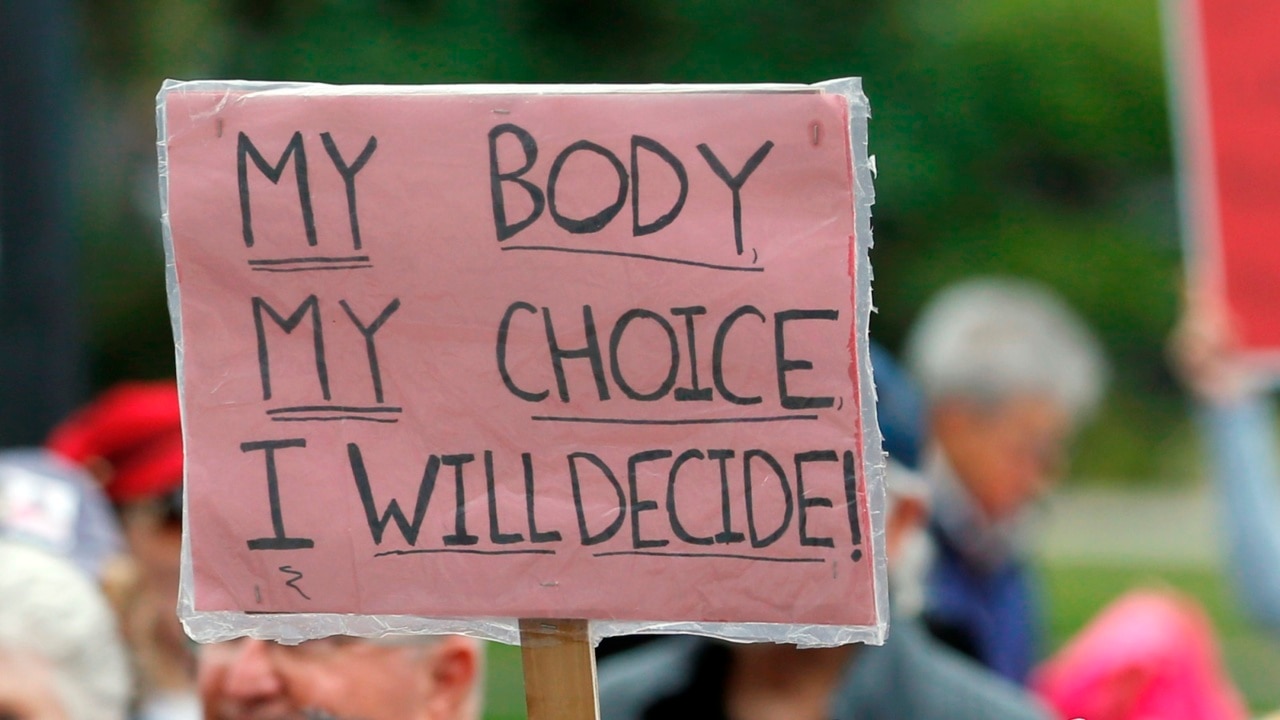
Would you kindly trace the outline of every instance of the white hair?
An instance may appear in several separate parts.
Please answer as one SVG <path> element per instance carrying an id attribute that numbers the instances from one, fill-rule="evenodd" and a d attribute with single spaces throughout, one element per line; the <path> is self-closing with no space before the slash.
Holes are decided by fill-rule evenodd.
<path id="1" fill-rule="evenodd" d="M 124 720 L 127 716 L 131 685 L 127 656 L 113 614 L 100 591 L 86 575 L 64 559 L 13 541 L 0 540 L 0 652 L 10 656 L 38 658 L 48 664 L 52 671 L 56 693 L 69 720 Z"/>
<path id="2" fill-rule="evenodd" d="M 928 306 L 911 331 L 906 348 L 907 362 L 930 402 L 955 397 L 998 403 L 1017 395 L 1038 394 L 1053 398 L 1079 422 L 1096 410 L 1106 384 L 1107 367 L 1099 343 L 1079 317 L 1058 297 L 1038 284 L 1014 279 L 988 278 L 962 282 L 941 292 Z"/>

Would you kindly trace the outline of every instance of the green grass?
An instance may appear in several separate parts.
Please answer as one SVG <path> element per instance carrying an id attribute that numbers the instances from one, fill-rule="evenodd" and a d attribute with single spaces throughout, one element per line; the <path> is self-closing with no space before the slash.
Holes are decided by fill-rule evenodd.
<path id="1" fill-rule="evenodd" d="M 489 643 L 487 651 L 487 683 L 485 697 L 485 719 L 490 720 L 522 720 L 526 717 L 520 647 Z"/>
<path id="2" fill-rule="evenodd" d="M 1157 587 L 1172 588 L 1196 599 L 1205 609 L 1217 631 L 1228 670 L 1256 714 L 1280 708 L 1280 640 L 1251 625 L 1242 615 L 1224 578 L 1215 570 L 1080 565 L 1056 563 L 1041 569 L 1049 622 L 1047 629 L 1049 648 L 1055 649 L 1077 632 L 1108 603 L 1130 589 L 1138 587 Z M 489 720 L 519 720 L 525 717 L 521 664 L 519 648 L 494 644 L 489 647 L 486 716 Z"/>

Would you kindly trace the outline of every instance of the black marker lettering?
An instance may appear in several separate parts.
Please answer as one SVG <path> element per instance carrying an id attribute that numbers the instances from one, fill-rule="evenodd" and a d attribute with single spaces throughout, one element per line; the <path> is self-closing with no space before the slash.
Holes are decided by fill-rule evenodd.
<path id="1" fill-rule="evenodd" d="M 568 232 L 575 234 L 585 234 L 597 232 L 605 227 L 621 210 L 626 200 L 628 185 L 626 169 L 618 158 L 606 148 L 586 140 L 580 140 L 565 148 L 553 162 L 547 182 L 546 200 L 548 209 L 556 224 Z M 558 211 L 556 199 L 556 190 L 560 174 L 569 157 L 580 151 L 588 151 L 604 157 L 613 167 L 617 175 L 619 186 L 615 202 L 593 215 L 580 219 L 569 218 Z"/>
<path id="2" fill-rule="evenodd" d="M 737 254 L 743 255 L 741 189 L 746 181 L 765 158 L 773 146 L 772 141 L 766 141 L 746 162 L 737 175 L 732 175 L 706 144 L 699 144 L 697 148 L 713 171 L 731 189 L 735 245 Z"/>
<path id="3" fill-rule="evenodd" d="M 241 452 L 251 452 L 260 450 L 264 452 L 269 506 L 273 530 L 273 537 L 247 540 L 249 550 L 275 550 L 306 549 L 314 547 L 314 540 L 307 538 L 288 537 L 284 527 L 275 454 L 276 450 L 287 448 L 299 448 L 307 446 L 304 438 L 245 442 L 240 445 Z"/>
<path id="4" fill-rule="evenodd" d="M 611 332 L 609 346 L 612 375 L 615 382 L 628 398 L 641 401 L 654 401 L 666 396 L 674 386 L 679 368 L 679 352 L 675 330 L 665 318 L 649 310 L 636 308 L 629 310 L 621 316 Z M 623 377 L 619 360 L 619 348 L 623 334 L 630 323 L 639 318 L 646 318 L 658 324 L 666 334 L 669 342 L 669 366 L 667 376 L 657 389 L 650 393 L 639 393 Z"/>
<path id="5" fill-rule="evenodd" d="M 642 539 L 640 530 L 639 517 L 642 512 L 658 509 L 658 503 L 653 500 L 640 500 L 638 493 L 637 467 L 642 463 L 671 457 L 673 453 L 669 450 L 649 450 L 634 454 L 628 458 L 628 480 L 630 500 L 630 511 L 632 542 L 635 549 L 654 547 L 661 547 L 669 544 L 668 540 L 662 539 L 650 540 Z"/>
<path id="6" fill-rule="evenodd" d="M 853 550 L 852 559 L 856 561 L 860 560 L 862 556 L 862 536 L 858 512 L 857 491 L 857 475 L 854 455 L 852 451 L 844 451 L 842 457 L 846 506 L 850 528 Z"/>
<path id="7" fill-rule="evenodd" d="M 411 522 L 406 518 L 397 500 L 393 498 L 388 504 L 385 510 L 379 513 L 360 449 L 355 443 L 348 443 L 348 455 L 354 481 L 363 506 L 370 531 L 375 544 L 381 545 L 386 528 L 393 519 L 406 543 L 415 547 L 429 503 L 434 491 L 440 465 L 440 458 L 434 454 L 429 456 L 419 488 Z"/>
<path id="8" fill-rule="evenodd" d="M 294 133 L 277 163 L 273 166 L 261 155 L 248 136 L 241 131 L 238 136 L 237 161 L 238 185 L 242 218 L 242 232 L 246 247 L 254 247 L 247 160 L 252 159 L 256 167 L 274 184 L 278 184 L 291 157 L 293 158 L 301 213 L 308 245 L 313 246 L 317 245 L 316 230 L 309 189 L 305 151 L 301 131 Z"/>
<path id="9" fill-rule="evenodd" d="M 827 537 L 810 537 L 807 533 L 807 507 L 833 507 L 832 499 L 822 497 L 811 497 L 807 496 L 804 489 L 803 474 L 803 464 L 809 462 L 838 462 L 839 458 L 835 452 L 829 451 L 814 451 L 797 454 L 795 458 L 798 516 L 800 542 L 802 546 L 834 547 L 834 539 Z"/>
<path id="10" fill-rule="evenodd" d="M 366 350 L 376 402 L 383 403 L 384 399 L 380 372 L 374 340 L 374 335 L 391 315 L 401 306 L 398 298 L 391 301 L 368 327 L 364 325 L 344 299 L 339 302 L 341 306 L 365 339 Z"/>
<path id="11" fill-rule="evenodd" d="M 633 236 L 638 237 L 656 232 L 670 225 L 680 213 L 686 201 L 688 193 L 688 177 L 683 164 L 665 147 L 653 139 L 633 134 L 631 142 L 631 191 Z M 677 199 L 669 210 L 650 223 L 642 224 L 640 220 L 640 171 L 638 151 L 641 147 L 656 155 L 672 169 L 679 183 L 680 189 Z"/>
<path id="12" fill-rule="evenodd" d="M 290 576 L 290 580 L 286 581 L 286 585 L 294 590 L 305 599 L 309 600 L 311 599 L 296 583 L 304 577 L 303 573 L 294 569 L 289 565 L 283 565 L 278 568 L 278 570 Z M 255 585 L 255 592 L 257 592 L 257 588 Z M 259 598 L 259 603 L 262 601 Z"/>
<path id="13" fill-rule="evenodd" d="M 685 388 L 675 388 L 675 401 L 709 401 L 713 399 L 712 388 L 699 388 L 694 317 L 706 314 L 706 308 L 702 306 L 671 308 L 671 313 L 678 317 L 684 317 L 689 350 L 689 359 L 691 379 L 691 387 Z"/>
<path id="14" fill-rule="evenodd" d="M 536 221 L 544 210 L 545 200 L 542 190 L 533 183 L 520 177 L 532 168 L 536 161 L 538 153 L 536 141 L 527 131 L 513 124 L 502 124 L 491 129 L 488 135 L 490 183 L 493 213 L 498 242 L 512 237 Z M 532 203 L 532 209 L 527 217 L 510 225 L 507 220 L 502 182 L 513 182 L 523 187 L 528 194 Z M 518 139 L 524 154 L 524 163 L 514 171 L 501 172 L 499 168 L 497 142 L 502 134 L 512 134 Z"/>
<path id="15" fill-rule="evenodd" d="M 717 544 L 734 544 L 744 541 L 745 537 L 742 533 L 734 531 L 732 527 L 727 460 L 735 456 L 734 451 L 726 449 L 713 449 L 708 452 L 708 458 L 718 462 L 721 490 L 722 531 L 716 534 L 714 539 Z"/>
<path id="16" fill-rule="evenodd" d="M 530 402 L 539 402 L 547 398 L 550 390 L 544 390 L 540 392 L 531 392 L 524 390 L 517 386 L 511 376 L 507 366 L 507 346 L 511 319 L 517 310 L 522 310 L 536 315 L 538 311 L 536 307 L 528 303 L 518 301 L 511 304 L 504 313 L 499 325 L 496 348 L 497 365 L 503 382 L 507 389 L 518 397 Z"/>
<path id="17" fill-rule="evenodd" d="M 749 405 L 761 403 L 763 398 L 759 396 L 742 397 L 732 392 L 725 386 L 723 372 L 723 364 L 724 346 L 729 330 L 738 319 L 746 315 L 752 315 L 758 318 L 763 322 L 768 322 L 762 312 L 753 306 L 747 305 L 738 308 L 731 313 L 721 322 L 714 339 L 712 360 L 713 384 L 723 397 L 732 403 L 740 405 Z"/>
<path id="18" fill-rule="evenodd" d="M 377 141 L 376 137 L 371 136 L 355 161 L 349 166 L 345 163 L 329 132 L 323 132 L 320 136 L 326 151 L 343 179 L 346 191 L 350 225 L 354 249 L 360 250 L 362 246 L 358 220 L 355 183 L 355 176 L 365 165 L 377 148 Z"/>
<path id="19" fill-rule="evenodd" d="M 286 319 L 260 297 L 252 297 L 252 303 L 257 340 L 258 359 L 264 400 L 269 400 L 272 396 L 271 390 L 268 346 L 265 328 L 262 315 L 264 311 L 287 333 L 291 333 L 300 323 L 308 311 L 312 313 L 312 326 L 316 371 L 322 393 L 325 400 L 331 399 L 324 350 L 321 319 L 318 298 L 312 294 L 303 301 L 290 317 Z"/>
<path id="20" fill-rule="evenodd" d="M 468 546 L 479 543 L 479 537 L 468 533 L 466 526 L 466 499 L 463 475 L 463 466 L 476 458 L 473 454 L 455 454 L 441 456 L 441 464 L 455 468 L 455 532 L 442 538 L 444 546 Z"/>
<path id="21" fill-rule="evenodd" d="M 575 452 L 568 456 L 571 482 L 581 541 L 584 547 L 609 541 L 618 532 L 626 518 L 626 500 L 622 487 L 609 467 L 596 455 L 584 452 Z M 593 535 L 589 532 L 586 521 L 580 478 L 576 460 L 584 460 L 596 466 L 615 491 L 617 498 L 617 515 L 607 528 Z"/>
<path id="22" fill-rule="evenodd" d="M 526 506 L 530 539 L 532 543 L 558 542 L 563 538 L 558 531 L 541 532 L 536 528 L 534 505 L 535 494 L 534 483 L 534 473 L 531 454 L 526 452 L 521 454 L 524 476 Z"/>
<path id="23" fill-rule="evenodd" d="M 787 359 L 785 355 L 785 323 L 792 320 L 805 320 L 809 319 L 834 320 L 838 319 L 838 310 L 789 310 L 775 313 L 775 355 L 779 393 L 782 407 L 789 409 L 811 409 L 832 407 L 835 401 L 834 397 L 828 396 L 817 397 L 795 396 L 788 394 L 785 375 L 788 371 L 812 369 L 813 365 L 811 361 Z"/>
<path id="24" fill-rule="evenodd" d="M 563 359 L 589 359 L 600 400 L 609 400 L 609 395 L 591 307 L 583 305 L 583 320 L 586 346 L 582 348 L 570 350 L 561 349 L 557 342 L 549 308 L 543 306 L 542 310 L 548 344 L 555 373 L 560 400 L 569 402 L 569 393 L 562 363 Z"/>
<path id="25" fill-rule="evenodd" d="M 491 542 L 498 545 L 510 544 L 522 542 L 525 538 L 519 533 L 504 533 L 500 532 L 497 505 L 496 483 L 494 471 L 492 451 L 485 450 L 483 455 L 485 468 L 487 493 L 490 537 Z"/>
<path id="26" fill-rule="evenodd" d="M 704 459 L 704 455 L 700 450 L 692 449 L 684 452 L 676 458 L 669 473 L 666 498 L 666 508 L 670 524 L 676 537 L 684 542 L 697 545 L 714 545 L 714 539 L 710 537 L 695 536 L 688 532 L 678 517 L 676 498 L 676 482 L 679 470 L 686 462 L 692 459 Z"/>
<path id="27" fill-rule="evenodd" d="M 769 546 L 783 535 L 790 523 L 793 511 L 792 494 L 785 473 L 779 463 L 766 450 L 752 449 L 743 453 L 744 485 L 748 527 L 752 548 L 761 548 Z M 784 514 L 780 525 L 772 532 L 763 538 L 759 536 L 755 523 L 753 499 L 754 485 L 751 470 L 752 460 L 757 458 L 765 462 L 777 477 L 784 499 Z"/>

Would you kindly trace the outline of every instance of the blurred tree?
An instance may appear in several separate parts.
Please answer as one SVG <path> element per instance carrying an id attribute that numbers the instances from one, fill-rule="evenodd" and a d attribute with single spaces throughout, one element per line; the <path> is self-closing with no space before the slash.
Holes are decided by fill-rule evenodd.
<path id="1" fill-rule="evenodd" d="M 1156 449 L 1179 431 L 1180 403 L 1162 362 L 1163 339 L 1176 307 L 1179 264 L 1156 0 L 816 0 L 802 4 L 785 0 L 499 0 L 487 4 L 455 0 L 84 0 L 91 23 L 87 38 L 94 83 L 87 117 L 102 154 L 86 193 L 90 199 L 81 227 L 90 262 L 88 279 L 97 379 L 170 371 L 154 192 L 150 100 L 165 75 L 378 83 L 507 82 L 807 82 L 848 75 L 862 76 L 872 104 L 871 149 L 877 158 L 875 334 L 895 347 L 927 297 L 950 280 L 977 273 L 1013 273 L 1041 280 L 1059 289 L 1098 329 L 1116 365 L 1115 395 L 1099 425 L 1086 436 L 1081 470 L 1091 475 L 1140 478 L 1154 474 Z"/>

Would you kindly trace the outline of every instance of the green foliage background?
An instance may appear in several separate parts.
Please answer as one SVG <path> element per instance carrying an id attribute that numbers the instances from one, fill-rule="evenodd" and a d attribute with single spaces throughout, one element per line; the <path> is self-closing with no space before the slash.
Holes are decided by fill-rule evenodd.
<path id="1" fill-rule="evenodd" d="M 492 0 L 83 0 L 86 91 L 81 223 L 87 310 L 96 382 L 172 373 L 154 185 L 153 97 L 164 77 L 207 77 L 364 83 L 519 82 L 808 82 L 848 75 L 861 76 L 872 105 L 871 146 L 879 169 L 874 217 L 875 335 L 894 348 L 927 298 L 948 282 L 974 274 L 1016 274 L 1041 280 L 1058 289 L 1098 330 L 1114 364 L 1113 392 L 1100 419 L 1083 436 L 1075 474 L 1105 481 L 1136 482 L 1187 478 L 1189 436 L 1181 400 L 1163 362 L 1163 345 L 1178 308 L 1180 269 L 1159 13 L 1156 0 L 649 0 Z"/>

